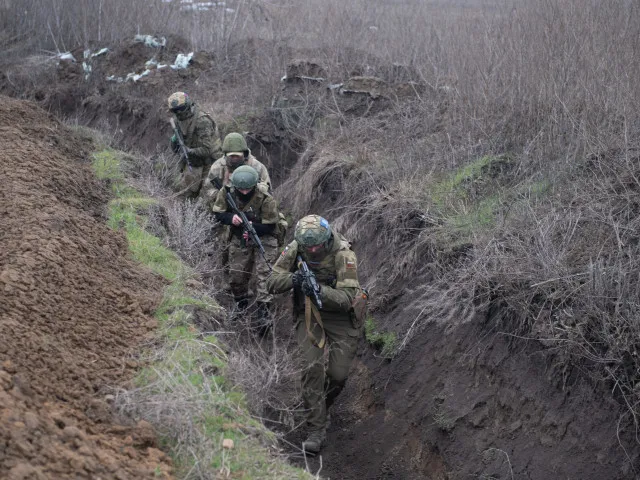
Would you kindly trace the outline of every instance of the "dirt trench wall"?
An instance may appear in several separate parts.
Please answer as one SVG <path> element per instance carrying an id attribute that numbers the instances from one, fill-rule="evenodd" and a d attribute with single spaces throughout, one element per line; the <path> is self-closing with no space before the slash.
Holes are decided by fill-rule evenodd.
<path id="1" fill-rule="evenodd" d="M 547 480 L 551 479 L 610 480 L 634 479 L 640 467 L 635 428 L 627 411 L 611 398 L 610 392 L 585 380 L 585 376 L 553 364 L 553 356 L 534 342 L 514 341 L 492 331 L 479 319 L 450 331 L 432 322 L 391 363 L 374 355 L 368 348 L 361 352 L 346 388 L 336 406 L 324 459 L 324 474 L 329 478 L 355 479 L 368 478 L 454 480 L 470 478 Z"/>
<path id="2" fill-rule="evenodd" d="M 72 132 L 34 104 L 0 96 L 0 478 L 147 478 L 169 470 L 168 459 L 155 447 L 155 437 L 149 426 L 142 424 L 135 428 L 115 424 L 107 400 L 117 387 L 132 377 L 137 366 L 130 355 L 156 325 L 151 315 L 160 300 L 163 283 L 150 272 L 130 260 L 126 239 L 106 226 L 104 215 L 108 196 L 104 186 L 95 179 L 88 158 L 90 145 L 77 139 Z"/>

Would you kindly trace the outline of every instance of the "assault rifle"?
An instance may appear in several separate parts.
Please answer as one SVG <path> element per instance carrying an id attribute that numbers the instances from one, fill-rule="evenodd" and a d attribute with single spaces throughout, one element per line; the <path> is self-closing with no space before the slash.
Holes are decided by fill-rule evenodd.
<path id="1" fill-rule="evenodd" d="M 315 277 L 314 273 L 310 271 L 307 264 L 299 254 L 297 257 L 298 267 L 303 271 L 305 280 L 304 281 L 308 282 L 311 286 L 313 290 L 313 298 L 318 308 L 318 309 L 322 309 L 322 302 L 320 298 L 320 288 Z"/>
<path id="2" fill-rule="evenodd" d="M 266 257 L 266 252 L 262 243 L 255 229 L 243 211 L 239 209 L 230 192 L 222 184 L 218 178 L 212 179 L 212 181 L 216 187 L 220 190 L 224 188 L 226 196 L 227 203 L 234 213 L 239 216 L 242 222 L 242 227 L 244 231 L 248 233 L 249 237 L 258 248 L 263 259 L 271 272 L 272 268 Z"/>
<path id="3" fill-rule="evenodd" d="M 174 118 L 170 118 L 170 123 L 174 132 L 177 141 L 179 146 L 179 150 L 183 159 L 188 167 L 190 172 L 192 171 L 192 167 L 189 161 L 189 157 L 187 148 L 184 143 L 183 135 L 179 127 L 175 122 Z"/>

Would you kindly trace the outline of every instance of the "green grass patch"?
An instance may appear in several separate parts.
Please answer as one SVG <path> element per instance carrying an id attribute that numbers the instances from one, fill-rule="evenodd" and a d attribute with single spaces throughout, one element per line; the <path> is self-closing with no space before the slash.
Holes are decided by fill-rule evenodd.
<path id="1" fill-rule="evenodd" d="M 148 232 L 146 212 L 157 202 L 127 185 L 121 169 L 122 154 L 110 148 L 94 153 L 93 164 L 97 176 L 110 183 L 115 198 L 110 202 L 108 223 L 112 228 L 124 231 L 134 258 L 168 280 L 162 301 L 155 313 L 159 326 L 154 348 L 146 354 L 151 360 L 138 374 L 134 382 L 141 407 L 130 411 L 135 415 L 154 421 L 148 409 L 164 407 L 167 417 L 156 425 L 161 436 L 161 444 L 173 459 L 176 478 L 185 477 L 197 467 L 197 471 L 208 478 L 271 479 L 308 479 L 312 476 L 273 456 L 269 451 L 275 444 L 275 435 L 249 413 L 243 393 L 235 389 L 226 379 L 227 357 L 226 351 L 214 335 L 203 335 L 193 323 L 193 312 L 213 315 L 221 308 L 214 299 L 201 294 L 195 294 L 186 288 L 186 281 L 192 273 L 180 260 L 176 254 L 164 246 L 161 240 Z M 222 439 L 234 440 L 234 448 L 223 448 Z M 161 429 L 166 424 L 172 425 L 171 429 Z"/>
<path id="2" fill-rule="evenodd" d="M 121 170 L 121 156 L 118 151 L 107 147 L 106 149 L 93 153 L 92 164 L 97 177 L 102 180 L 110 180 L 116 182 L 120 182 L 124 181 L 124 175 Z"/>
<path id="3" fill-rule="evenodd" d="M 397 336 L 394 332 L 380 332 L 372 316 L 368 316 L 365 322 L 365 338 L 373 347 L 380 351 L 381 355 L 385 358 L 392 359 L 395 355 L 398 343 Z"/>
<path id="4" fill-rule="evenodd" d="M 447 241 L 466 241 L 474 232 L 494 227 L 496 222 L 496 218 L 502 206 L 502 189 L 498 178 L 511 167 L 512 158 L 507 155 L 489 155 L 484 156 L 431 184 L 427 188 L 432 209 L 436 212 L 436 216 L 442 219 L 443 238 Z"/>
<path id="5" fill-rule="evenodd" d="M 472 204 L 470 210 L 446 217 L 445 223 L 455 229 L 460 233 L 465 234 L 469 234 L 477 229 L 491 227 L 495 225 L 496 213 L 500 206 L 500 199 L 496 196 L 492 196 L 481 200 L 476 203 Z"/>

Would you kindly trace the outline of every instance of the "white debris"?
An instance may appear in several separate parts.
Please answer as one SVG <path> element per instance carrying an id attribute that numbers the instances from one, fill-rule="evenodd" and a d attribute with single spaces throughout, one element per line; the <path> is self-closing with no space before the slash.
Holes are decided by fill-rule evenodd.
<path id="1" fill-rule="evenodd" d="M 91 54 L 91 50 L 89 49 L 85 49 L 83 52 L 83 58 L 85 59 L 89 58 L 90 54 Z"/>
<path id="2" fill-rule="evenodd" d="M 106 54 L 109 50 L 109 49 L 105 47 L 100 50 L 96 52 L 91 55 L 92 58 Z"/>
<path id="3" fill-rule="evenodd" d="M 235 11 L 236 10 L 231 8 L 227 8 L 224 10 L 228 13 L 234 13 Z"/>
<path id="4" fill-rule="evenodd" d="M 127 81 L 131 80 L 135 82 L 137 82 L 141 78 L 150 74 L 152 70 L 146 69 L 145 71 L 140 74 L 130 73 L 129 73 L 125 79 L 125 81 Z"/>
<path id="5" fill-rule="evenodd" d="M 184 11 L 190 10 L 193 11 L 207 11 L 212 9 L 218 6 L 217 2 L 212 2 L 184 3 L 184 1 L 180 8 Z"/>
<path id="6" fill-rule="evenodd" d="M 345 84 L 341 83 L 336 83 L 338 84 L 329 84 L 327 88 L 330 90 L 335 90 L 340 88 Z"/>
<path id="7" fill-rule="evenodd" d="M 150 35 L 141 35 L 137 34 L 139 35 L 135 35 L 134 40 L 136 42 L 143 43 L 147 46 L 156 48 L 160 47 L 164 47 L 166 44 L 166 37 L 161 37 L 157 38 Z"/>
<path id="8" fill-rule="evenodd" d="M 282 82 L 287 80 L 287 75 L 285 75 L 281 77 L 280 81 Z"/>
<path id="9" fill-rule="evenodd" d="M 176 59 L 173 65 L 171 65 L 171 68 L 175 70 L 187 68 L 192 58 L 194 53 L 190 52 L 189 54 L 185 55 L 181 53 L 177 55 Z"/>
<path id="10" fill-rule="evenodd" d="M 92 71 L 92 69 L 91 65 L 85 62 L 82 62 L 83 69 L 85 73 L 84 77 L 86 81 L 88 79 Z"/>
<path id="11" fill-rule="evenodd" d="M 296 78 L 298 78 L 309 81 L 318 82 L 324 82 L 325 80 L 324 78 L 320 77 L 319 77 L 300 76 Z"/>
<path id="12" fill-rule="evenodd" d="M 145 67 L 148 68 L 152 67 L 153 66 L 157 66 L 158 64 L 157 60 L 153 59 L 146 61 L 145 63 Z"/>
<path id="13" fill-rule="evenodd" d="M 54 60 L 55 59 L 59 61 L 71 61 L 75 63 L 76 61 L 73 55 L 69 52 L 61 52 L 54 56 Z"/>
<path id="14" fill-rule="evenodd" d="M 157 69 L 161 69 L 166 68 L 170 65 L 164 64 L 158 64 L 157 67 Z"/>
<path id="15" fill-rule="evenodd" d="M 121 77 L 117 77 L 114 75 L 110 75 L 112 76 L 107 76 L 106 79 L 108 81 L 113 81 L 119 83 L 121 83 L 125 80 Z"/>

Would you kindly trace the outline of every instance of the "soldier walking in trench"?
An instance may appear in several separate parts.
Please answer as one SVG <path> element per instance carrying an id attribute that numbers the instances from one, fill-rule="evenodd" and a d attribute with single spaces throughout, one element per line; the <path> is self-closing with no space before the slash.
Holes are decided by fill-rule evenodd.
<path id="1" fill-rule="evenodd" d="M 277 255 L 277 230 L 279 218 L 276 202 L 268 192 L 268 186 L 259 182 L 259 174 L 255 169 L 247 165 L 242 165 L 235 169 L 231 177 L 231 187 L 224 186 L 218 192 L 215 204 L 212 209 L 219 223 L 230 226 L 226 232 L 225 247 L 228 251 L 229 275 L 229 284 L 239 313 L 247 310 L 250 300 L 248 294 L 250 280 L 255 271 L 256 279 L 256 297 L 257 309 L 253 327 L 265 333 L 271 324 L 270 306 L 273 296 L 267 292 L 265 282 L 270 272 L 270 266 Z M 265 250 L 263 259 L 260 254 L 256 244 L 252 240 L 239 215 L 233 211 L 227 199 L 227 191 L 239 210 L 243 212 L 251 223 Z"/>
<path id="2" fill-rule="evenodd" d="M 259 178 L 259 182 L 265 184 L 270 190 L 271 186 L 271 180 L 266 166 L 259 161 L 252 155 L 242 134 L 234 132 L 228 134 L 224 139 L 222 145 L 223 156 L 217 159 L 210 168 L 207 178 L 204 183 L 202 196 L 205 203 L 213 206 L 217 198 L 218 190 L 218 185 L 231 186 L 231 176 L 237 167 L 247 165 L 253 168 L 258 172 Z"/>
<path id="3" fill-rule="evenodd" d="M 319 452 L 325 440 L 328 421 L 328 411 L 345 385 L 352 361 L 355 356 L 359 339 L 363 333 L 363 326 L 366 313 L 366 295 L 360 286 L 357 273 L 357 258 L 345 238 L 332 230 L 327 220 L 317 215 L 308 215 L 299 220 L 295 228 L 294 240 L 288 245 L 279 257 L 267 282 L 267 288 L 270 293 L 278 294 L 293 290 L 296 333 L 305 364 L 302 377 L 303 400 L 307 416 L 308 437 L 302 444 L 304 451 L 311 453 Z M 304 261 L 315 280 L 306 272 L 300 259 Z M 328 349 L 328 363 L 325 368 L 324 359 L 325 349 Z"/>
<path id="4" fill-rule="evenodd" d="M 169 109 L 176 119 L 179 133 L 174 133 L 171 139 L 172 150 L 177 153 L 181 152 L 180 140 L 177 135 L 181 135 L 185 147 L 187 159 L 182 156 L 181 173 L 178 183 L 178 196 L 184 199 L 197 197 L 206 178 L 213 161 L 220 152 L 220 143 L 218 129 L 215 123 L 209 114 L 201 110 L 186 92 L 175 92 L 168 99 L 168 105 Z"/>

